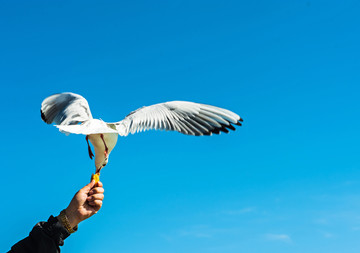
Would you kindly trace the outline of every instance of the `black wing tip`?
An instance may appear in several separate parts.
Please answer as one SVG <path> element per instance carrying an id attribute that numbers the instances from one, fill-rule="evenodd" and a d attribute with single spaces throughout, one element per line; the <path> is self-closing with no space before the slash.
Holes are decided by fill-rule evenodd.
<path id="1" fill-rule="evenodd" d="M 228 123 L 226 124 L 221 122 L 217 122 L 222 126 L 214 126 L 213 124 L 212 128 L 209 129 L 206 125 L 201 124 L 201 122 L 196 121 L 196 118 L 194 118 L 194 120 L 206 128 L 208 129 L 200 132 L 202 133 L 200 135 L 198 132 L 194 131 L 194 133 L 190 134 L 186 132 L 180 131 L 179 132 L 184 134 L 196 136 L 201 136 L 201 135 L 205 136 L 209 136 L 213 134 L 217 134 L 218 135 L 222 132 L 227 134 L 227 133 L 231 132 L 228 130 L 236 131 L 236 129 L 232 124 L 239 126 L 242 126 L 243 119 L 241 118 L 235 123 L 229 121 L 225 121 Z M 193 125 L 190 125 L 190 129 L 192 126 Z"/>
<path id="2" fill-rule="evenodd" d="M 41 114 L 41 117 L 44 122 L 48 124 L 49 124 L 53 123 L 49 121 L 46 117 L 42 110 L 40 110 Z"/>
<path id="3" fill-rule="evenodd" d="M 224 126 L 231 130 L 235 131 L 236 130 L 234 126 L 230 124 L 226 126 Z"/>
<path id="4" fill-rule="evenodd" d="M 241 117 L 235 124 L 239 126 L 242 126 L 242 123 L 240 123 L 244 121 L 243 120 Z"/>
<path id="5" fill-rule="evenodd" d="M 219 134 L 220 133 L 220 129 L 218 128 L 214 128 L 211 132 L 215 134 Z"/>
<path id="6" fill-rule="evenodd" d="M 40 108 L 41 116 L 42 120 L 46 123 L 48 123 L 46 118 L 45 115 L 41 109 Z"/>
<path id="7" fill-rule="evenodd" d="M 225 133 L 229 133 L 229 131 L 226 127 L 226 125 L 222 125 L 222 127 L 218 129 L 220 130 L 220 131 Z"/>
<path id="8" fill-rule="evenodd" d="M 216 134 L 220 134 L 220 132 L 229 133 L 230 131 L 228 130 L 236 131 L 236 129 L 229 121 L 229 123 L 228 125 L 221 123 L 220 122 L 221 126 L 222 127 L 216 127 L 210 130 L 209 131 L 207 134 L 203 134 L 206 135 L 211 135 L 212 133 Z M 236 125 L 240 126 L 243 125 L 239 122 L 240 120 L 234 124 L 236 124 Z"/>

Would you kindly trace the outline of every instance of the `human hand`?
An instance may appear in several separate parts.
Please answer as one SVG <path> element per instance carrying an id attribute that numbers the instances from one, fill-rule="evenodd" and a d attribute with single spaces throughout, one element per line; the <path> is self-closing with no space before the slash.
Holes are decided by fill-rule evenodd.
<path id="1" fill-rule="evenodd" d="M 104 190 L 102 182 L 95 183 L 95 180 L 92 180 L 89 184 L 84 187 L 77 192 L 71 201 L 69 205 L 65 210 L 66 215 L 69 221 L 71 227 L 73 228 L 82 221 L 90 217 L 99 211 L 101 207 L 104 196 Z"/>

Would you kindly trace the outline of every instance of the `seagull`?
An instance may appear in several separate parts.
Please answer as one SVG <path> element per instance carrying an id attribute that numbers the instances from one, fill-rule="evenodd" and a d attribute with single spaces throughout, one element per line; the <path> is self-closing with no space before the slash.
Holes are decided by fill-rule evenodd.
<path id="1" fill-rule="evenodd" d="M 90 160 L 95 156 L 95 173 L 99 175 L 102 168 L 107 165 L 110 154 L 117 142 L 118 136 L 125 136 L 139 132 L 152 129 L 157 130 L 176 131 L 186 135 L 199 136 L 217 134 L 221 132 L 227 133 L 231 130 L 235 130 L 233 124 L 240 126 L 243 119 L 236 114 L 228 110 L 210 105 L 183 101 L 174 101 L 145 106 L 133 111 L 122 120 L 118 122 L 110 123 L 105 122 L 100 119 L 93 119 L 89 105 L 86 99 L 80 95 L 68 92 L 51 95 L 42 101 L 41 108 L 41 117 L 44 122 L 48 124 L 55 124 L 59 131 L 67 135 L 72 134 L 81 134 L 86 136 L 86 138 Z M 94 147 L 95 155 L 93 153 L 90 146 L 89 141 Z"/>

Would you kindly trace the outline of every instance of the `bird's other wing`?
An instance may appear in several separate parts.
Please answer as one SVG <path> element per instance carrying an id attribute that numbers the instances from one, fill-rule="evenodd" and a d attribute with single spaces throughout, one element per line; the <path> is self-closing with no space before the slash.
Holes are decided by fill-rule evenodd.
<path id="1" fill-rule="evenodd" d="M 77 94 L 71 93 L 59 93 L 48 97 L 42 102 L 41 109 L 41 116 L 42 120 L 48 124 L 53 123 L 57 125 L 75 125 L 83 122 L 93 118 L 92 117 L 88 103 L 86 99 L 81 96 Z"/>
<path id="2" fill-rule="evenodd" d="M 140 108 L 132 112 L 121 121 L 116 123 L 114 123 L 120 135 L 126 136 L 130 133 L 134 134 L 136 132 L 154 129 L 178 131 L 179 132 L 188 135 L 205 135 L 218 134 L 222 132 L 228 133 L 230 128 L 230 130 L 235 130 L 235 128 L 232 124 L 241 126 L 241 121 L 243 121 L 240 116 L 228 110 L 210 105 L 196 103 L 183 101 L 174 101 L 170 102 L 162 103 Z"/>

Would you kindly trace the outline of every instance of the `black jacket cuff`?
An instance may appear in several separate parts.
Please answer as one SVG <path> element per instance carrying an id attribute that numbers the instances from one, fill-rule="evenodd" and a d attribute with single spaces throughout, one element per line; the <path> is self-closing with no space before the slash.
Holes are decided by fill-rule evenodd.
<path id="1" fill-rule="evenodd" d="M 63 246 L 64 244 L 64 240 L 70 235 L 66 229 L 56 217 L 50 216 L 50 217 L 47 222 L 40 222 L 36 225 L 31 233 L 35 233 L 40 232 L 41 229 L 45 233 L 50 237 L 51 237 L 55 244 L 59 246 Z"/>

